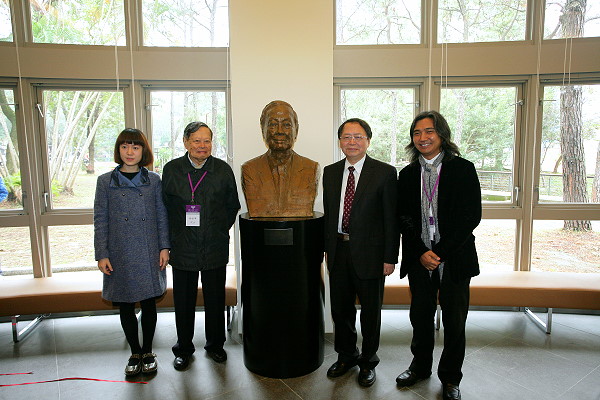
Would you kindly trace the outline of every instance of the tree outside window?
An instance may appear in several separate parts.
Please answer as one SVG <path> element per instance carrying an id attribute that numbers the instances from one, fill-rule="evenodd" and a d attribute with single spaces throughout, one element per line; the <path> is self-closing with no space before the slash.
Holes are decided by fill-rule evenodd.
<path id="1" fill-rule="evenodd" d="M 595 37 L 600 36 L 600 3 L 596 0 L 547 0 L 546 5 L 544 23 L 544 39 L 576 38 L 579 37 Z"/>
<path id="2" fill-rule="evenodd" d="M 227 0 L 208 0 L 204 1 L 186 0 L 142 0 L 143 28 L 143 45 L 148 46 L 177 47 L 227 47 L 229 42 L 228 5 Z"/>
<path id="3" fill-rule="evenodd" d="M 451 128 L 454 142 L 458 145 L 463 157 L 474 163 L 477 170 L 482 188 L 482 200 L 487 201 L 499 202 L 512 200 L 513 184 L 513 167 L 516 115 L 516 108 L 518 103 L 516 87 L 483 87 L 467 88 L 442 88 L 441 95 L 440 112 L 445 116 Z"/>
<path id="4" fill-rule="evenodd" d="M 114 142 L 120 131 L 125 128 L 123 97 L 122 92 L 108 91 L 76 90 L 44 90 L 43 94 L 45 129 L 48 165 L 48 177 L 51 187 L 52 208 L 93 208 L 93 203 L 97 176 L 112 169 L 115 165 L 113 157 Z"/>
<path id="5" fill-rule="evenodd" d="M 438 43 L 459 43 L 526 40 L 527 0 L 439 0 L 438 13 Z"/>
<path id="6" fill-rule="evenodd" d="M 0 1 L 0 42 L 13 42 L 12 22 L 11 24 L 12 19 L 11 17 L 10 2 L 6 1 Z"/>
<path id="7" fill-rule="evenodd" d="M 29 0 L 31 14 L 33 41 L 37 43 L 94 45 L 126 45 L 124 10 L 123 0 L 80 0 L 76 1 L 64 0 Z"/>
<path id="8" fill-rule="evenodd" d="M 194 121 L 206 122 L 214 133 L 213 140 L 212 155 L 227 161 L 227 138 L 225 93 L 213 91 L 152 91 L 150 95 L 152 118 L 151 116 L 153 147 L 155 157 L 154 168 L 156 172 L 161 172 L 164 165 L 169 161 L 186 153 L 183 144 L 183 130 L 188 123 Z"/>
<path id="9" fill-rule="evenodd" d="M 341 94 L 340 114 L 342 121 L 351 118 L 362 118 L 372 127 L 373 135 L 368 151 L 369 155 L 399 168 L 404 166 L 409 162 L 403 148 L 410 142 L 409 132 L 415 109 L 415 90 L 411 88 L 387 88 L 383 89 L 342 89 Z"/>
<path id="10" fill-rule="evenodd" d="M 336 0 L 336 45 L 370 45 L 393 44 L 419 44 L 421 40 L 421 0 Z"/>

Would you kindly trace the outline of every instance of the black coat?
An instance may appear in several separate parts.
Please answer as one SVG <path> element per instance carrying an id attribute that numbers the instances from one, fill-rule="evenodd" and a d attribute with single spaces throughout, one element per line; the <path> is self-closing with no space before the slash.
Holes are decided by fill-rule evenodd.
<path id="1" fill-rule="evenodd" d="M 187 154 L 169 162 L 165 166 L 163 172 L 163 190 L 164 202 L 168 212 L 171 243 L 170 264 L 179 269 L 190 271 L 200 271 L 223 267 L 227 264 L 229 257 L 229 230 L 234 223 L 240 206 L 234 175 L 230 166 L 225 162 L 212 156 L 208 158 L 201 169 L 196 169 L 192 166 Z M 206 171 L 207 173 L 195 192 L 195 204 L 200 204 L 200 226 L 186 227 L 185 206 L 191 204 L 191 190 L 188 178 L 188 172 L 194 185 Z"/>
<path id="2" fill-rule="evenodd" d="M 396 169 L 390 165 L 366 156 L 354 197 L 350 219 L 350 241 L 352 262 L 359 278 L 364 279 L 382 278 L 383 274 L 383 263 L 396 264 L 398 260 L 399 242 L 399 235 L 395 219 L 397 195 L 396 186 Z M 339 210 L 345 159 L 325 167 L 323 177 L 323 193 L 325 217 L 325 246 L 328 258 L 328 268 L 332 268 L 335 264 L 335 253 L 337 241 Z"/>
<path id="3" fill-rule="evenodd" d="M 448 272 L 453 279 L 462 279 L 479 275 L 479 266 L 473 231 L 480 223 L 482 212 L 480 185 L 474 165 L 469 161 L 459 157 L 455 157 L 449 160 L 443 160 L 438 189 L 438 222 L 440 241 L 431 249 L 444 263 L 444 273 Z M 398 181 L 398 209 L 402 238 L 401 278 L 405 277 L 411 268 L 424 268 L 419 261 L 420 256 L 428 250 L 421 238 L 421 197 L 422 187 L 420 162 L 415 161 L 400 171 Z"/>

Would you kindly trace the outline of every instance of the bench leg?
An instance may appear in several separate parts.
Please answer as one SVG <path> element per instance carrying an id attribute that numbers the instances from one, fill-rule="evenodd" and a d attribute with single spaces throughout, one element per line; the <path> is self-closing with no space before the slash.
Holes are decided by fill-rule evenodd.
<path id="1" fill-rule="evenodd" d="M 18 329 L 18 322 L 19 315 L 12 316 L 12 326 L 13 342 L 16 343 L 26 337 L 44 318 L 49 316 L 49 314 L 46 314 L 38 316 L 29 323 L 20 331 Z"/>
<path id="2" fill-rule="evenodd" d="M 543 321 L 537 316 L 527 307 L 525 307 L 525 314 L 532 319 L 533 322 L 545 331 L 545 333 L 549 334 L 551 333 L 552 319 L 552 308 L 547 308 L 547 313 L 546 322 Z"/>
<path id="3" fill-rule="evenodd" d="M 436 314 L 436 319 L 435 323 L 436 327 L 436 330 L 439 330 L 441 325 L 441 311 L 442 313 L 441 306 L 439 305 L 437 305 Z"/>
<path id="4" fill-rule="evenodd" d="M 233 315 L 232 311 L 233 307 L 229 306 L 226 306 L 226 321 L 227 331 L 229 331 L 230 332 L 232 328 L 231 326 L 233 321 Z"/>

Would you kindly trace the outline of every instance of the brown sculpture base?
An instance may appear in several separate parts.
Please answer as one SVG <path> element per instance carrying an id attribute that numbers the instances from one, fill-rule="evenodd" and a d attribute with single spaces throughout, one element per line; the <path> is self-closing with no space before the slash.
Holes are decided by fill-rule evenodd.
<path id="1" fill-rule="evenodd" d="M 324 355 L 323 345 L 324 341 L 323 300 L 321 265 L 323 254 L 323 213 L 317 213 L 311 218 L 274 219 L 270 218 L 250 218 L 247 213 L 240 215 L 242 270 L 242 305 L 244 356 L 245 366 L 254 373 L 271 378 L 290 378 L 308 374 L 321 366 Z"/>

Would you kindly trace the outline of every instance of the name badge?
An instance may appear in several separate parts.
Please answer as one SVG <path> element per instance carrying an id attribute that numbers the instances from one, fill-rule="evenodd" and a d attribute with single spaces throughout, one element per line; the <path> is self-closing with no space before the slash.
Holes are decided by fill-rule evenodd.
<path id="1" fill-rule="evenodd" d="M 200 226 L 200 205 L 186 205 L 186 226 Z"/>

